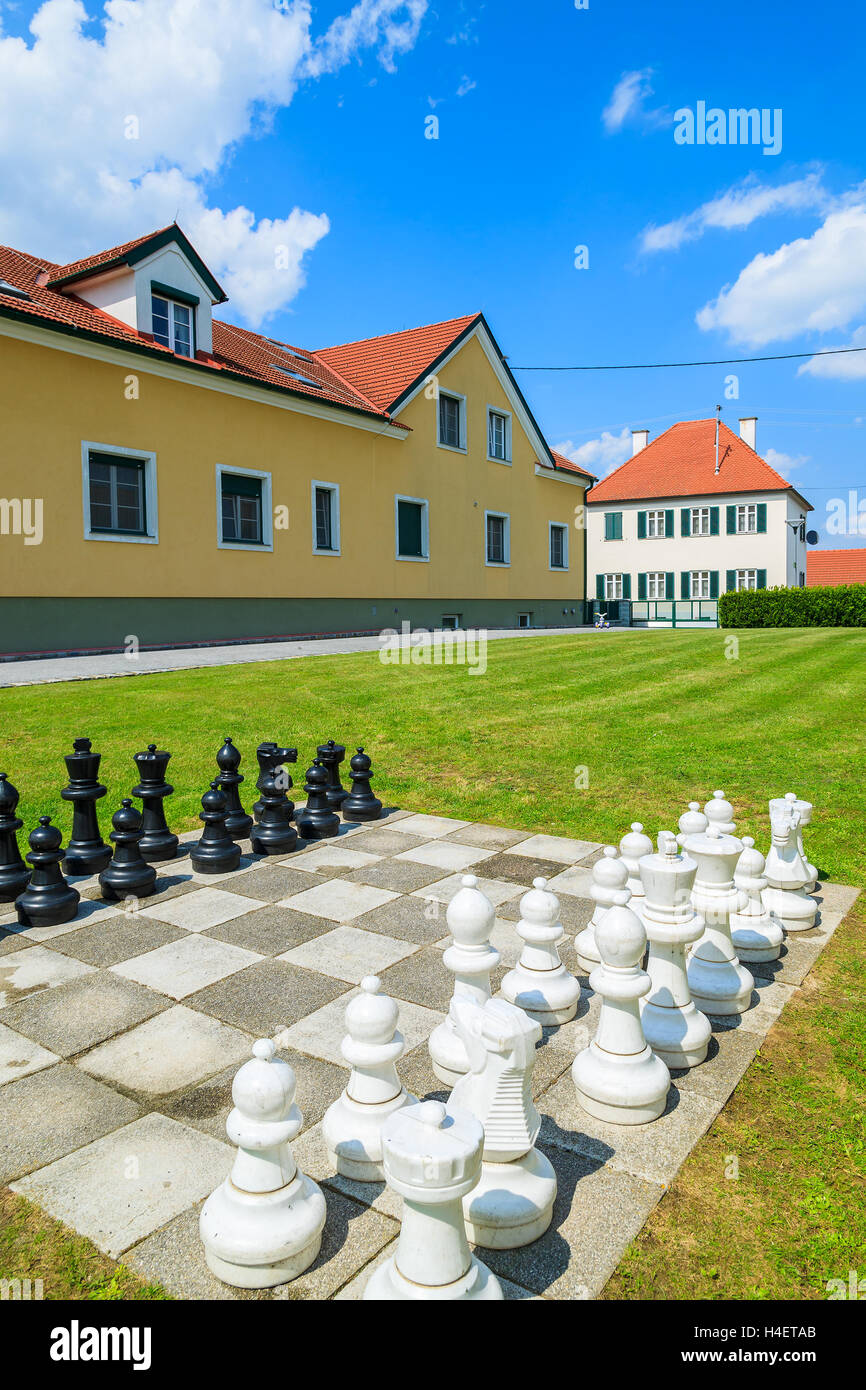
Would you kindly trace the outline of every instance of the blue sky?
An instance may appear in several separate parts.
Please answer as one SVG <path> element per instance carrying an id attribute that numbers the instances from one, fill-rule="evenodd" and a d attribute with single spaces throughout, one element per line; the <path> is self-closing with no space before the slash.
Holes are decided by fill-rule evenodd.
<path id="1" fill-rule="evenodd" d="M 232 294 L 225 313 L 297 344 L 317 347 L 483 309 L 513 367 L 706 359 L 866 345 L 866 178 L 861 107 L 864 18 L 852 5 L 730 1 L 725 7 L 590 0 L 584 11 L 567 0 L 540 3 L 368 0 L 347 4 L 257 0 L 141 0 L 103 12 L 96 0 L 49 0 L 31 33 L 36 5 L 0 3 L 0 177 L 6 186 L 0 240 L 65 260 L 168 221 L 176 213 Z M 859 487 L 866 514 L 866 352 L 842 358 L 689 369 L 581 374 L 516 372 L 546 436 L 601 474 L 631 451 L 623 431 L 648 426 L 653 437 L 676 419 L 711 415 L 719 402 L 734 429 L 739 415 L 758 415 L 758 448 L 813 502 L 822 545 L 866 544 L 866 536 L 826 534 L 826 502 Z M 781 110 L 781 151 L 766 155 L 761 145 L 676 143 L 674 113 L 698 104 Z M 141 118 L 142 139 L 123 142 L 111 133 L 131 111 Z M 273 241 L 290 247 L 288 270 L 273 271 Z M 725 399 L 727 374 L 739 376 L 739 399 Z M 588 269 L 573 265 L 578 244 L 588 247 Z M 430 116 L 439 118 L 438 140 L 424 138 Z M 82 99 L 81 72 L 96 79 Z"/>

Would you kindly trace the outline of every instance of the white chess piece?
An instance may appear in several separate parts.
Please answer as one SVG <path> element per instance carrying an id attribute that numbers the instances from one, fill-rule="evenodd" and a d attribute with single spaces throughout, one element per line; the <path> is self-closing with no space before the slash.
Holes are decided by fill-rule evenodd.
<path id="1" fill-rule="evenodd" d="M 501 998 L 492 998 L 482 1007 L 470 1001 L 454 998 L 450 1005 L 458 1031 L 466 1046 L 471 1068 L 456 1084 L 448 1105 L 469 1111 L 484 1127 L 483 1159 L 479 1184 L 462 1199 L 469 1239 L 476 1245 L 497 1249 L 516 1249 L 537 1240 L 550 1225 L 557 1188 L 556 1175 L 548 1159 L 534 1147 L 541 1121 L 532 1099 L 531 1081 L 536 1045 L 542 1035 L 542 1027 L 521 1009 Z"/>
<path id="2" fill-rule="evenodd" d="M 713 792 L 713 797 L 705 804 L 704 811 L 709 825 L 716 825 L 722 834 L 734 836 L 736 828 L 733 818 L 733 807 L 720 789 Z"/>
<path id="3" fill-rule="evenodd" d="M 566 936 L 559 919 L 559 902 L 555 894 L 548 889 L 546 878 L 533 879 L 533 888 L 522 896 L 517 931 L 525 943 L 517 966 L 504 977 L 501 987 L 503 997 L 523 1010 L 533 1019 L 546 1026 L 562 1024 L 575 1017 L 581 986 L 561 961 L 557 944 Z"/>
<path id="4" fill-rule="evenodd" d="M 579 968 L 588 975 L 601 963 L 594 933 L 608 910 L 616 900 L 616 895 L 628 885 L 628 868 L 614 846 L 605 846 L 603 854 L 592 867 L 592 880 L 590 894 L 596 905 L 590 922 L 575 938 L 575 949 Z"/>
<path id="5" fill-rule="evenodd" d="M 817 884 L 818 872 L 816 867 L 808 861 L 803 842 L 803 828 L 811 823 L 813 808 L 813 804 L 799 797 L 794 793 L 786 793 L 786 799 L 799 814 L 799 823 L 797 829 L 797 847 L 806 869 L 808 876 L 807 881 L 804 886 L 807 893 L 813 893 Z"/>
<path id="6" fill-rule="evenodd" d="M 640 859 L 640 872 L 645 891 L 642 919 L 649 942 L 647 969 L 651 983 L 651 990 L 640 1002 L 642 1028 L 647 1042 L 671 1070 L 690 1068 L 705 1061 L 711 1030 L 708 1018 L 695 1007 L 688 984 L 686 969 L 686 949 L 703 935 L 704 923 L 691 904 L 691 892 L 697 869 L 696 861 L 680 853 L 676 836 L 662 832 L 658 838 L 658 853 Z"/>
<path id="7" fill-rule="evenodd" d="M 626 866 L 628 873 L 627 886 L 631 895 L 631 910 L 639 913 L 642 909 L 644 891 L 639 872 L 639 861 L 644 855 L 653 853 L 653 842 L 644 832 L 643 824 L 634 821 L 627 833 L 621 839 L 619 845 L 620 854 Z"/>
<path id="8" fill-rule="evenodd" d="M 253 1044 L 253 1059 L 240 1067 L 232 1086 L 234 1105 L 225 1127 L 229 1138 L 239 1148 L 230 1175 L 206 1202 L 200 1214 L 199 1229 L 209 1268 L 223 1283 L 242 1288 L 267 1288 L 294 1279 L 310 1266 L 318 1255 L 326 1216 L 325 1200 L 318 1186 L 298 1169 L 289 1146 L 303 1124 L 302 1114 L 293 1101 L 297 1081 L 290 1065 L 275 1058 L 275 1043 L 264 1039 Z"/>
<path id="9" fill-rule="evenodd" d="M 397 1028 L 399 1013 L 396 1002 L 381 992 L 381 981 L 374 975 L 361 980 L 361 992 L 350 1001 L 345 1010 L 347 1033 L 341 1044 L 342 1054 L 352 1068 L 346 1088 L 324 1115 L 322 1130 L 329 1155 L 339 1173 L 362 1182 L 383 1180 L 381 1129 L 388 1116 L 403 1107 L 416 1103 L 416 1098 L 408 1093 L 397 1075 L 395 1063 L 405 1050 L 404 1038 Z"/>
<path id="10" fill-rule="evenodd" d="M 454 995 L 471 998 L 482 1005 L 491 994 L 490 972 L 499 962 L 501 954 L 489 943 L 495 916 L 494 907 L 477 886 L 477 878 L 472 874 L 463 876 L 462 886 L 448 904 L 446 919 L 453 940 L 443 954 L 443 963 L 455 976 Z M 430 1035 L 428 1046 L 434 1072 L 449 1088 L 470 1068 L 465 1046 L 450 1015 Z"/>
<path id="11" fill-rule="evenodd" d="M 398 1112 L 387 1120 L 382 1133 L 385 1175 L 388 1185 L 403 1198 L 402 1224 L 396 1253 L 375 1271 L 364 1288 L 364 1301 L 433 1301 L 502 1300 L 503 1294 L 497 1278 L 470 1251 L 464 1220 L 462 1200 L 479 1180 L 484 1133 L 476 1117 L 456 1108 L 449 1111 L 438 1101 L 425 1101 Z"/>
<path id="12" fill-rule="evenodd" d="M 677 837 L 677 841 L 680 847 L 683 846 L 685 838 L 689 835 L 701 833 L 706 830 L 708 823 L 707 817 L 701 810 L 699 801 L 690 801 L 686 812 L 681 815 L 678 821 L 678 827 L 680 832 Z"/>
<path id="13" fill-rule="evenodd" d="M 704 833 L 687 837 L 684 846 L 687 854 L 699 864 L 692 891 L 692 902 L 705 921 L 705 932 L 689 956 L 687 974 L 693 1000 L 702 1012 L 713 1015 L 731 1015 L 745 1012 L 750 1006 L 754 982 L 752 975 L 739 961 L 731 939 L 730 913 L 742 911 L 748 901 L 747 894 L 734 885 L 735 866 L 744 848 L 741 841 L 720 831 L 716 825 L 710 824 Z"/>
<path id="14" fill-rule="evenodd" d="M 641 919 L 628 906 L 628 889 L 622 890 L 595 933 L 602 963 L 590 975 L 590 986 L 602 997 L 599 1025 L 594 1039 L 575 1059 L 571 1071 L 580 1105 L 591 1115 L 607 1123 L 629 1125 L 648 1123 L 662 1114 L 671 1082 L 668 1068 L 646 1043 L 640 1022 L 639 1001 L 651 988 L 650 978 L 639 966 L 648 940 Z"/>
<path id="15" fill-rule="evenodd" d="M 768 885 L 762 892 L 763 903 L 788 932 L 805 931 L 814 927 L 818 904 L 806 893 L 806 886 L 810 881 L 811 871 L 800 852 L 798 841 L 801 833 L 801 814 L 796 805 L 796 797 L 791 798 L 775 798 L 769 801 L 771 829 L 771 845 L 766 858 L 765 873 Z"/>
<path id="16" fill-rule="evenodd" d="M 762 903 L 762 893 L 767 885 L 764 856 L 754 847 L 754 838 L 745 836 L 742 841 L 744 849 L 737 864 L 734 879 L 735 885 L 747 894 L 747 904 L 742 909 L 731 914 L 730 921 L 733 946 L 739 958 L 746 963 L 771 961 L 779 958 L 784 936 L 782 925 Z"/>

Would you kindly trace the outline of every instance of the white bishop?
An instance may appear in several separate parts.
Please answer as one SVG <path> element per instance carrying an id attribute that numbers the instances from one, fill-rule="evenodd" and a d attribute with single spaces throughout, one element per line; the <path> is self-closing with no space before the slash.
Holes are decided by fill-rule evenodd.
<path id="1" fill-rule="evenodd" d="M 454 997 L 467 997 L 482 1005 L 491 995 L 490 972 L 499 963 L 500 953 L 489 943 L 495 917 L 494 907 L 477 886 L 477 878 L 470 874 L 462 877 L 462 886 L 450 901 L 446 913 L 446 919 L 453 940 L 443 954 L 443 963 L 455 976 Z M 434 1071 L 438 1078 L 450 1087 L 469 1069 L 469 1059 L 450 1013 L 430 1036 L 428 1047 Z"/>
<path id="2" fill-rule="evenodd" d="M 733 818 L 733 806 L 725 797 L 724 791 L 715 790 L 712 799 L 706 803 L 704 810 L 708 824 L 717 826 L 721 834 L 734 835 L 736 828 Z"/>
<path id="3" fill-rule="evenodd" d="M 734 885 L 734 870 L 743 849 L 742 841 L 720 832 L 717 825 L 710 824 L 705 833 L 687 837 L 684 846 L 687 853 L 698 865 L 692 893 L 693 905 L 704 918 L 706 930 L 689 957 L 687 975 L 694 1003 L 706 1014 L 725 1016 L 745 1012 L 750 1006 L 754 982 L 752 975 L 739 961 L 731 939 L 730 913 L 742 911 L 748 901 L 746 893 Z"/>

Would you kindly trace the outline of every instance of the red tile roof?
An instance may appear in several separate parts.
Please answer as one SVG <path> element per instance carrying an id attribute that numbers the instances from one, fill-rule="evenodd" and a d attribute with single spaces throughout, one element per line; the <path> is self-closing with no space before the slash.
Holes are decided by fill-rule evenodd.
<path id="1" fill-rule="evenodd" d="M 723 422 L 719 426 L 719 473 L 715 474 L 715 419 L 678 422 L 600 481 L 587 495 L 588 503 L 713 495 L 717 494 L 790 490 L 791 485 Z"/>
<path id="2" fill-rule="evenodd" d="M 807 587 L 816 587 L 866 583 L 866 547 L 829 550 L 814 550 L 807 553 Z"/>
<path id="3" fill-rule="evenodd" d="M 578 465 L 567 457 L 556 451 L 551 448 L 551 454 L 558 468 L 579 474 L 594 481 L 597 477 Z"/>
<path id="4" fill-rule="evenodd" d="M 316 355 L 336 370 L 381 409 L 391 408 L 401 397 L 451 346 L 470 327 L 481 320 L 480 313 L 404 331 L 317 350 Z"/>
<path id="5" fill-rule="evenodd" d="M 151 232 L 115 247 L 65 265 L 54 267 L 50 278 L 55 281 L 74 277 L 91 270 L 95 270 L 115 262 L 122 262 L 127 254 L 135 248 L 169 230 L 172 224 L 155 232 Z"/>

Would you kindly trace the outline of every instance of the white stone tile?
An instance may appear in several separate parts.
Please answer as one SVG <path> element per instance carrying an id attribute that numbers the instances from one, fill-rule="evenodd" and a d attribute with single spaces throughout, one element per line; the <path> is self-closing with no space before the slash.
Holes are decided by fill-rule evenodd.
<path id="1" fill-rule="evenodd" d="M 547 887 L 556 894 L 566 894 L 586 898 L 591 897 L 592 875 L 592 870 L 573 866 L 550 878 Z"/>
<path id="2" fill-rule="evenodd" d="M 95 967 L 88 965 L 39 945 L 33 945 L 0 957 L 0 1008 L 16 1003 L 28 995 L 47 988 L 55 987 L 94 971 Z"/>
<path id="3" fill-rule="evenodd" d="M 114 1259 L 214 1190 L 231 1170 L 234 1148 L 160 1113 L 151 1113 L 16 1182 L 14 1189 L 39 1204 L 48 1213 L 93 1241 L 103 1251 Z"/>
<path id="4" fill-rule="evenodd" d="M 401 819 L 400 828 L 401 833 L 414 834 L 430 839 L 436 839 L 444 837 L 452 832 L 470 825 L 470 821 L 423 814 L 413 814 Z"/>
<path id="5" fill-rule="evenodd" d="M 378 933 L 370 932 L 347 926 L 341 926 L 333 931 L 305 942 L 276 958 L 358 985 L 366 975 L 375 975 L 420 949 L 419 945 Z"/>
<path id="6" fill-rule="evenodd" d="M 476 876 L 477 886 L 488 898 L 495 907 L 525 892 L 525 886 L 520 884 Z M 428 886 L 414 891 L 411 896 L 444 903 L 448 903 L 462 885 L 464 874 L 455 874 Z"/>
<path id="7" fill-rule="evenodd" d="M 524 944 L 516 929 L 518 923 L 496 918 L 490 940 L 491 945 L 499 951 L 502 965 L 511 969 L 516 965 Z M 451 938 L 446 938 L 447 945 Z"/>
<path id="8" fill-rule="evenodd" d="M 466 870 L 471 866 L 493 856 L 497 851 L 464 846 L 453 842 L 448 842 L 441 840 L 433 840 L 425 844 L 393 856 L 395 860 L 403 860 L 455 871 Z"/>
<path id="9" fill-rule="evenodd" d="M 185 937 L 111 967 L 114 973 L 135 981 L 177 1000 L 230 975 L 263 958 L 260 954 L 211 938 L 192 933 Z"/>
<path id="10" fill-rule="evenodd" d="M 59 1060 L 56 1055 L 0 1023 L 0 1086 L 36 1071 L 41 1070 Z"/>
<path id="11" fill-rule="evenodd" d="M 602 846 L 594 842 L 588 842 L 561 837 L 539 834 L 522 841 L 508 850 L 508 854 L 541 859 L 545 859 L 566 864 L 573 864 L 587 857 Z"/>
<path id="12" fill-rule="evenodd" d="M 375 854 L 349 849 L 339 844 L 323 843 L 303 855 L 303 861 L 297 866 L 307 872 L 314 872 L 329 868 L 364 868 L 381 860 L 382 856 Z"/>
<path id="13" fill-rule="evenodd" d="M 391 891 L 355 883 L 342 879 L 333 879 L 282 900 L 278 905 L 341 923 L 346 923 L 373 909 L 393 900 L 400 895 Z"/>
<path id="14" fill-rule="evenodd" d="M 360 992 L 356 988 L 351 990 L 279 1033 L 275 1040 L 280 1048 L 291 1048 L 344 1067 L 348 1066 L 341 1050 L 341 1043 L 346 1034 L 345 1011 L 347 1003 Z M 409 1002 L 399 1001 L 399 1016 L 398 1027 L 404 1038 L 407 1052 L 424 1042 L 444 1018 L 444 1014 Z M 303 1101 L 301 1097 L 299 1101 L 303 1110 Z"/>
<path id="15" fill-rule="evenodd" d="M 139 910 L 142 915 L 191 931 L 203 931 L 255 910 L 264 904 L 258 904 L 255 900 L 215 888 L 206 887 Z"/>
<path id="16" fill-rule="evenodd" d="M 118 1083 L 129 1090 L 159 1096 L 193 1084 L 233 1064 L 246 1060 L 251 1054 L 251 1039 L 241 1031 L 179 1004 L 146 1021 L 130 1031 L 94 1048 L 77 1062 L 80 1068 L 101 1080 Z"/>

